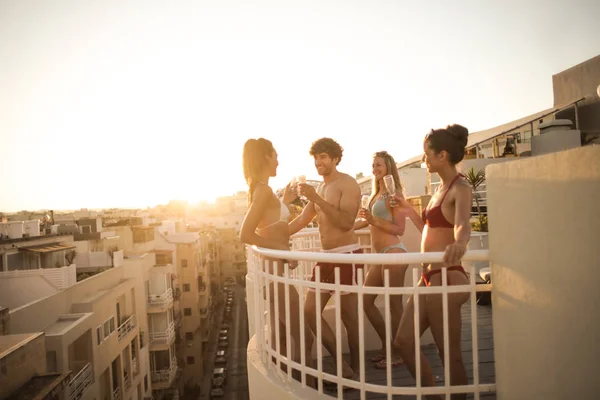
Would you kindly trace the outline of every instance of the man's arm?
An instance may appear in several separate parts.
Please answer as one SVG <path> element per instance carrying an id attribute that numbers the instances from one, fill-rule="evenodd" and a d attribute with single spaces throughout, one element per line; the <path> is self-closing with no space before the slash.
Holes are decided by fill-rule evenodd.
<path id="1" fill-rule="evenodd" d="M 305 227 L 313 220 L 316 215 L 316 211 L 314 207 L 314 202 L 309 202 L 304 208 L 301 214 L 288 224 L 289 234 L 292 235 L 296 233 Z"/>
<path id="2" fill-rule="evenodd" d="M 339 208 L 329 203 L 317 193 L 313 188 L 303 193 L 306 197 L 313 201 L 323 212 L 332 224 L 344 230 L 348 231 L 353 229 L 355 220 L 360 206 L 360 189 L 357 183 L 353 180 L 347 180 L 341 188 L 341 194 Z M 302 185 L 303 190 L 310 185 Z"/>

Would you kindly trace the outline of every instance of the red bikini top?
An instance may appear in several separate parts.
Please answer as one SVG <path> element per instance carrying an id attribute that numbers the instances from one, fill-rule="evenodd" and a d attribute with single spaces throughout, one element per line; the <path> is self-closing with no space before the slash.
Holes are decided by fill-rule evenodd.
<path id="1" fill-rule="evenodd" d="M 451 182 L 443 196 L 439 204 L 435 206 L 428 209 L 423 210 L 422 214 L 422 218 L 424 223 L 431 228 L 452 228 L 455 226 L 447 221 L 442 212 L 441 207 L 445 198 L 453 184 L 457 181 L 459 177 L 463 177 L 463 175 L 459 173 Z"/>

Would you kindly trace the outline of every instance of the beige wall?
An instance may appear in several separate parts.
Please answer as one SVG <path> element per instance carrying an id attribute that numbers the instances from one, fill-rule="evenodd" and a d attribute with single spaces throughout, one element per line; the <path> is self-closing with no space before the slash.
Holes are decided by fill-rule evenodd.
<path id="1" fill-rule="evenodd" d="M 146 307 L 143 276 L 153 263 L 154 255 L 148 255 L 138 260 L 131 260 L 123 267 L 113 268 L 91 277 L 63 291 L 19 309 L 12 310 L 10 314 L 11 333 L 22 333 L 42 331 L 57 321 L 60 315 L 75 313 L 94 313 L 63 335 L 46 336 L 47 349 L 57 353 L 57 366 L 60 372 L 68 369 L 68 346 L 80 336 L 90 331 L 91 340 L 87 340 L 92 349 L 94 372 L 96 379 L 92 387 L 85 395 L 92 398 L 100 392 L 100 382 L 98 378 L 123 351 L 141 331 L 147 332 L 147 324 Z M 128 316 L 135 312 L 137 324 L 135 329 L 119 342 L 117 331 L 119 323 L 115 320 L 115 332 L 98 345 L 96 337 L 96 328 L 112 316 L 116 317 L 116 304 L 118 300 L 121 304 L 121 316 Z M 148 363 L 140 363 L 140 374 L 132 382 L 134 387 L 143 380 L 143 376 L 148 373 Z M 137 354 L 145 353 L 141 358 L 147 360 L 148 346 L 141 350 L 137 341 Z M 122 366 L 125 361 L 122 357 L 120 361 Z M 145 340 L 147 344 L 147 333 Z"/>
<path id="2" fill-rule="evenodd" d="M 6 373 L 0 373 L 0 399 L 4 399 L 27 383 L 33 376 L 42 374 L 46 372 L 46 358 L 44 337 L 43 333 L 40 333 L 26 344 L 15 350 L 2 359 L 3 367 L 6 367 Z"/>
<path id="3" fill-rule="evenodd" d="M 554 105 L 557 106 L 576 100 L 582 97 L 591 95 L 592 98 L 596 97 L 597 102 L 596 90 L 600 82 L 600 55 L 552 76 L 554 99 Z"/>
<path id="4" fill-rule="evenodd" d="M 600 353 L 600 325 L 597 315 L 600 305 L 600 292 L 597 285 L 600 280 L 598 234 L 600 230 L 600 212 L 598 206 L 600 195 L 600 146 L 589 146 L 582 148 L 487 167 L 488 203 L 493 290 L 492 295 L 494 310 L 493 316 L 496 372 L 498 399 L 583 399 L 596 398 L 599 387 L 596 369 L 597 358 Z"/>

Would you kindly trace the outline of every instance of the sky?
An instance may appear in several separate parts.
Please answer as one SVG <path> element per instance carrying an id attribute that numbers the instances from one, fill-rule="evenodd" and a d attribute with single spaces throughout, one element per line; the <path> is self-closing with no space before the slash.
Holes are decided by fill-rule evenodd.
<path id="1" fill-rule="evenodd" d="M 600 54 L 600 2 L 587 0 L 557 1 L 380 1 L 286 0 L 144 1 L 86 1 L 0 0 L 0 176 L 1 182 L 0 211 L 118 207 L 149 207 L 177 198 L 193 203 L 245 190 L 241 156 L 244 142 L 250 138 L 270 138 L 279 154 L 278 176 L 270 181 L 273 188 L 281 187 L 297 174 L 318 179 L 309 150 L 312 141 L 331 136 L 344 147 L 344 155 L 338 169 L 349 174 L 370 174 L 371 156 L 375 151 L 388 150 L 398 162 L 421 153 L 423 136 L 429 129 L 459 122 L 475 133 L 553 106 L 552 75 Z"/>

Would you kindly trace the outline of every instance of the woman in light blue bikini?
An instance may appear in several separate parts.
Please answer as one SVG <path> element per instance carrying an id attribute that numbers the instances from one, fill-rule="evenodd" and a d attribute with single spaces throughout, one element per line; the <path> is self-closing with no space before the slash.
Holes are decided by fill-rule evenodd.
<path id="1" fill-rule="evenodd" d="M 406 248 L 400 238 L 404 233 L 405 227 L 405 212 L 397 207 L 390 207 L 390 199 L 386 191 L 383 178 L 388 174 L 393 176 L 397 194 L 402 197 L 402 188 L 395 162 L 392 156 L 385 151 L 374 153 L 372 166 L 373 178 L 373 187 L 368 209 L 360 209 L 359 216 L 364 220 L 355 223 L 355 230 L 370 226 L 372 248 L 379 253 L 403 253 L 407 252 Z M 365 313 L 381 339 L 382 345 L 381 353 L 371 359 L 376 363 L 376 368 L 385 369 L 387 363 L 385 355 L 386 347 L 385 322 L 375 303 L 376 295 L 364 295 L 364 307 Z M 364 286 L 383 286 L 384 269 L 389 271 L 390 287 L 403 287 L 407 265 L 373 265 L 369 269 L 365 279 Z M 403 311 L 402 295 L 390 297 L 392 328 L 392 340 L 398 327 Z M 402 364 L 401 358 L 393 353 L 392 367 Z"/>

